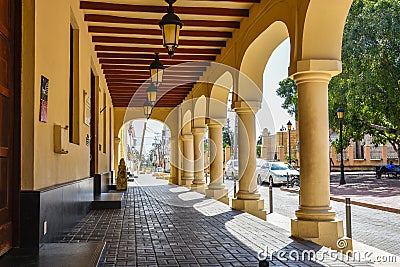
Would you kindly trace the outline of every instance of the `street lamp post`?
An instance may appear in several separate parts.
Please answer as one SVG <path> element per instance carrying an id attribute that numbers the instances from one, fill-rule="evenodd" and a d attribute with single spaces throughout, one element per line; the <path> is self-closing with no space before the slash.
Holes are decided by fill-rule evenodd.
<path id="1" fill-rule="evenodd" d="M 290 135 L 291 135 L 290 133 L 292 125 L 292 122 L 291 124 L 290 119 L 287 124 L 288 134 L 288 150 L 289 154 L 288 159 L 288 163 L 291 164 L 291 146 Z"/>
<path id="2" fill-rule="evenodd" d="M 346 184 L 345 177 L 344 178 L 344 173 L 343 154 L 343 142 L 342 137 L 343 125 L 344 109 L 340 107 L 340 108 L 337 109 L 337 114 L 339 121 L 340 130 L 339 134 L 340 150 L 341 163 L 340 164 L 340 171 L 341 173 L 340 180 L 339 184 L 342 185 Z"/>

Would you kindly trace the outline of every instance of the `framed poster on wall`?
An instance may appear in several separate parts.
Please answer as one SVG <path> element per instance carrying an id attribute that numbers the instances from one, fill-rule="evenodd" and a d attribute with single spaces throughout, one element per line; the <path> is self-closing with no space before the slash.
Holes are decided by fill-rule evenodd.
<path id="1" fill-rule="evenodd" d="M 40 110 L 39 121 L 42 122 L 47 122 L 47 118 L 48 100 L 48 91 L 49 81 L 47 77 L 41 76 L 41 82 L 40 101 Z"/>
<path id="2" fill-rule="evenodd" d="M 84 123 L 89 126 L 90 126 L 91 118 L 91 99 L 89 95 L 85 90 L 84 93 L 84 98 L 83 96 L 84 102 Z"/>

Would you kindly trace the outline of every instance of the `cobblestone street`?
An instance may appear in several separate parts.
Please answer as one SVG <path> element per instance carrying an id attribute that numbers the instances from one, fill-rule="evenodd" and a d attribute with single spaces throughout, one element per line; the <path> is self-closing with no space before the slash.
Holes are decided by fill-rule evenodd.
<path id="1" fill-rule="evenodd" d="M 277 257 L 275 253 L 271 266 L 367 266 L 366 262 L 345 262 L 327 254 L 329 250 L 310 242 L 291 239 L 290 232 L 243 212 L 232 210 L 226 205 L 183 187 L 167 185 L 166 180 L 157 180 L 147 175 L 135 180 L 141 186 L 130 186 L 127 192 L 126 207 L 120 210 L 94 210 L 69 233 L 65 237 L 64 242 L 82 242 L 102 240 L 107 242 L 106 250 L 101 262 L 101 266 L 258 266 L 258 253 L 263 250 L 283 252 L 282 257 Z M 314 260 L 298 258 L 290 260 L 289 253 L 294 251 L 299 255 L 308 250 L 314 250 L 319 257 Z"/>

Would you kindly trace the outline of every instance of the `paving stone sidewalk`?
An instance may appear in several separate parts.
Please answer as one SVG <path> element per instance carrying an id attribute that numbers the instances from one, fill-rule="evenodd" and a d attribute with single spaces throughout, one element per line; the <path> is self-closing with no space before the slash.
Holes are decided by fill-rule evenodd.
<path id="1" fill-rule="evenodd" d="M 290 233 L 269 223 L 243 212 L 231 210 L 228 206 L 220 202 L 206 198 L 202 195 L 182 187 L 167 185 L 165 181 L 155 179 L 149 176 L 142 176 L 137 179 L 139 184 L 129 186 L 126 196 L 126 206 L 120 210 L 93 210 L 69 233 L 64 237 L 64 242 L 86 242 L 102 240 L 107 242 L 106 250 L 101 260 L 100 266 L 258 266 L 258 253 L 264 250 L 280 252 L 280 254 L 275 253 L 270 266 L 369 266 L 364 262 L 345 261 L 340 257 L 329 255 L 330 251 L 311 242 L 295 240 L 290 238 Z M 289 257 L 310 250 L 316 251 L 317 257 L 311 260 L 306 257 Z"/>
<path id="2" fill-rule="evenodd" d="M 353 203 L 357 202 L 364 206 L 393 212 L 400 213 L 400 179 L 390 179 L 383 175 L 381 179 L 376 179 L 375 173 L 364 173 L 360 174 L 356 173 L 346 173 L 345 177 L 346 181 L 346 185 L 339 186 L 339 181 L 340 177 L 339 174 L 335 174 L 331 175 L 331 196 L 335 198 L 342 199 L 346 197 L 350 197 Z"/>
<path id="3" fill-rule="evenodd" d="M 339 185 L 340 175 L 339 173 L 335 173 L 331 174 L 330 184 L 331 200 L 344 202 L 346 197 L 350 197 L 352 204 L 391 212 L 400 213 L 400 179 L 387 178 L 384 174 L 381 179 L 376 179 L 376 175 L 372 172 L 358 173 L 349 173 L 345 173 L 346 185 Z M 294 192 L 298 192 L 299 188 L 297 187 L 291 187 L 287 188 L 284 186 L 280 188 L 285 191 Z"/>

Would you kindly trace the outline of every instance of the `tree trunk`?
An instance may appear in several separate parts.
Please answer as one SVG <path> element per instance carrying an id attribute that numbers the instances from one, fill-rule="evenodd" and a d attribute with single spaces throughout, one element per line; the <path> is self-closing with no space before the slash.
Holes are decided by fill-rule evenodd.
<path id="1" fill-rule="evenodd" d="M 397 165 L 400 165 L 400 148 L 398 145 L 397 148 L 397 152 L 398 158 Z"/>

